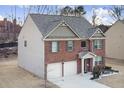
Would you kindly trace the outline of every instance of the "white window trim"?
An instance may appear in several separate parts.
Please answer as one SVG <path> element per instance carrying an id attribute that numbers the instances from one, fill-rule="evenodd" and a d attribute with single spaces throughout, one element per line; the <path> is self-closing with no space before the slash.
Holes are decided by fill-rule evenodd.
<path id="1" fill-rule="evenodd" d="M 102 40 L 94 40 L 94 46 L 97 46 L 97 48 L 93 47 L 96 49 L 102 49 L 103 43 L 102 45 Z"/>
<path id="2" fill-rule="evenodd" d="M 100 64 L 98 63 L 103 62 L 103 60 L 102 56 L 96 56 L 95 59 L 96 64 Z"/>
<path id="3" fill-rule="evenodd" d="M 58 52 L 58 46 L 59 48 L 58 43 L 58 41 L 52 41 L 51 49 L 52 48 L 51 50 L 53 54 L 54 53 Z M 54 45 L 55 44 L 57 45 Z M 55 48 L 56 48 L 56 49 L 55 50 Z"/>
<path id="4" fill-rule="evenodd" d="M 67 40 L 67 51 L 69 52 L 73 51 L 74 47 L 74 41 L 70 40 L 68 42 Z M 70 41 L 73 43 L 71 44 L 72 50 L 68 50 L 68 48 L 70 45 L 68 43 Z"/>
<path id="5" fill-rule="evenodd" d="M 88 46 L 88 42 L 86 40 L 82 40 L 84 41 L 81 41 L 81 43 L 84 42 L 86 43 L 86 46 L 84 47 L 80 46 L 83 48 L 87 48 Z"/>
<path id="6" fill-rule="evenodd" d="M 95 61 L 102 61 L 102 57 L 100 56 L 96 56 L 96 58 L 97 60 Z"/>

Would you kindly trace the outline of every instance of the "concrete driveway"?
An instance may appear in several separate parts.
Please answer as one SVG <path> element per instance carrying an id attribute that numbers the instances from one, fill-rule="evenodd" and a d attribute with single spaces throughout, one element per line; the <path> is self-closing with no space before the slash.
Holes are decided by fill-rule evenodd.
<path id="1" fill-rule="evenodd" d="M 97 81 L 91 80 L 90 81 L 91 74 L 90 76 L 90 72 L 89 74 L 84 74 L 83 76 L 81 75 L 75 75 L 67 77 L 61 78 L 62 79 L 58 79 L 54 80 L 56 79 L 51 79 L 50 81 L 62 88 L 110 88 L 108 86 L 95 82 Z"/>

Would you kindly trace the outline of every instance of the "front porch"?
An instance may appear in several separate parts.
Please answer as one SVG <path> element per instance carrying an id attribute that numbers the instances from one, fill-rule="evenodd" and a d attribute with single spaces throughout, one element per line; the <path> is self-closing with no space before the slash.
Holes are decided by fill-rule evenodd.
<path id="1" fill-rule="evenodd" d="M 92 70 L 95 65 L 95 59 L 96 55 L 94 53 L 90 52 L 81 52 L 80 51 L 79 56 L 80 61 L 78 61 L 78 73 L 82 73 L 83 74 L 88 72 L 92 72 Z"/>

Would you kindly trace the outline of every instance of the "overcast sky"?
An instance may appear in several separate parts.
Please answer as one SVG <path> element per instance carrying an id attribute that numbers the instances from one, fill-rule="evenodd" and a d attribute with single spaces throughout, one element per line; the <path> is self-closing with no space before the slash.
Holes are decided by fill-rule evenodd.
<path id="1" fill-rule="evenodd" d="M 86 12 L 87 13 L 83 16 L 90 22 L 92 21 L 92 17 L 93 9 L 94 9 L 97 15 L 98 19 L 97 24 L 101 24 L 102 23 L 107 25 L 111 25 L 109 24 L 114 22 L 109 16 L 109 14 L 108 9 L 109 11 L 111 7 L 112 9 L 112 6 L 104 5 L 100 6 L 102 5 L 98 5 L 94 6 L 96 5 L 90 6 L 92 5 L 86 5 L 88 6 L 84 6 L 84 8 Z M 0 5 L 0 20 L 1 20 L 5 17 L 9 19 L 9 20 L 12 19 L 12 15 L 14 19 L 15 17 L 15 8 L 16 10 L 16 17 L 19 23 L 23 23 L 23 19 L 26 18 L 27 13 L 29 9 L 28 10 L 29 6 L 25 6 L 25 13 L 24 11 L 24 6 L 20 5 L 21 6 L 16 6 L 16 7 L 11 5 L 11 6 Z M 56 8 L 59 9 L 63 8 L 65 6 L 56 6 L 58 7 L 54 6 L 47 6 L 45 9 L 45 6 L 42 6 L 41 12 L 48 13 L 46 12 L 50 13 L 54 12 L 55 13 Z M 32 7 L 31 12 L 35 12 L 35 11 L 34 9 L 36 8 L 33 8 Z M 72 8 L 75 6 L 71 6 Z M 25 14 L 25 17 L 24 15 Z"/>

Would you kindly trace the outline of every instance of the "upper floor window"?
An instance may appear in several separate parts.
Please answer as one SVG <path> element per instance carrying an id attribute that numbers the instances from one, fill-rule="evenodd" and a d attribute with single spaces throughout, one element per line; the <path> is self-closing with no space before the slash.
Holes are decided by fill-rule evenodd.
<path id="1" fill-rule="evenodd" d="M 81 43 L 81 47 L 87 47 L 87 42 L 86 41 L 82 41 Z"/>
<path id="2" fill-rule="evenodd" d="M 94 42 L 94 48 L 98 49 L 102 49 L 103 44 L 102 40 L 94 40 L 93 44 Z"/>
<path id="3" fill-rule="evenodd" d="M 52 44 L 52 52 L 58 52 L 59 50 L 59 46 L 58 41 L 53 41 Z"/>
<path id="4" fill-rule="evenodd" d="M 73 45 L 74 47 L 73 41 L 67 41 L 67 51 L 73 51 Z"/>

